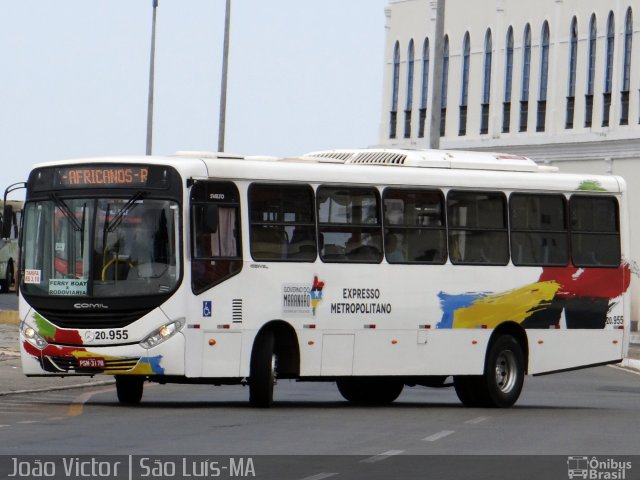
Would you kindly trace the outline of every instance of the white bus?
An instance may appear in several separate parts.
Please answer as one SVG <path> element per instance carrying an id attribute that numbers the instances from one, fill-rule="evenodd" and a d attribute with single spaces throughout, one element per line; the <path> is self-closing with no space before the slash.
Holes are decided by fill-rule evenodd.
<path id="1" fill-rule="evenodd" d="M 14 285 L 15 275 L 18 259 L 18 243 L 22 202 L 20 201 L 7 202 L 7 206 L 2 208 L 3 212 L 0 216 L 0 224 L 2 227 L 2 234 L 0 237 L 0 293 L 7 293 Z"/>
<path id="2" fill-rule="evenodd" d="M 23 202 L 18 200 L 8 200 L 9 193 L 25 187 L 22 181 L 21 183 L 13 184 L 5 189 L 2 203 L 0 217 L 0 293 L 8 293 L 14 286 L 16 269 L 18 264 L 19 240 Z"/>
<path id="3" fill-rule="evenodd" d="M 519 156 L 467 152 L 371 149 L 317 152 L 294 158 L 241 157 L 187 152 L 171 157 L 137 157 L 86 159 L 37 165 L 31 172 L 26 196 L 20 274 L 20 333 L 24 374 L 31 376 L 115 374 L 118 399 L 123 403 L 139 403 L 145 382 L 229 384 L 249 383 L 250 405 L 262 407 L 272 404 L 275 379 L 336 382 L 345 400 L 381 404 L 394 401 L 405 386 L 453 386 L 463 405 L 507 407 L 517 402 L 526 374 L 537 375 L 619 362 L 624 357 L 629 327 L 627 200 L 624 181 L 616 176 L 566 175 Z"/>

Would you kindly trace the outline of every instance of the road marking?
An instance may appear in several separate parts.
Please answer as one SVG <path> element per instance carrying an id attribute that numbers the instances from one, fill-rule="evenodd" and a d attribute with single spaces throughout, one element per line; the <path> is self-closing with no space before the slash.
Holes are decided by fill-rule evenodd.
<path id="1" fill-rule="evenodd" d="M 391 450 L 365 459 L 360 462 L 363 463 L 374 463 L 385 460 L 393 456 L 398 455 L 405 452 L 403 451 L 405 450 Z"/>
<path id="2" fill-rule="evenodd" d="M 34 420 L 23 420 L 25 421 L 21 421 L 15 422 L 18 424 L 32 424 L 39 423 L 38 421 Z"/>
<path id="3" fill-rule="evenodd" d="M 12 425 L 0 425 L 0 428 L 9 427 Z"/>
<path id="4" fill-rule="evenodd" d="M 489 419 L 491 417 L 486 417 L 480 416 L 482 417 L 477 417 L 473 419 L 468 420 L 463 423 L 467 424 L 478 424 L 483 422 Z"/>
<path id="5" fill-rule="evenodd" d="M 444 430 L 442 431 L 429 436 L 422 439 L 424 441 L 434 442 L 450 435 L 456 432 L 454 431 L 448 430 Z"/>
<path id="6" fill-rule="evenodd" d="M 331 477 L 339 474 L 337 473 L 320 473 L 315 475 L 314 475 L 300 479 L 303 480 L 320 480 Z"/>
<path id="7" fill-rule="evenodd" d="M 72 402 L 69 406 L 67 413 L 67 417 L 81 416 L 83 413 L 84 404 L 90 400 L 93 396 L 102 393 L 111 392 L 115 389 L 112 387 L 99 390 L 87 392 L 78 396 L 72 400 Z"/>

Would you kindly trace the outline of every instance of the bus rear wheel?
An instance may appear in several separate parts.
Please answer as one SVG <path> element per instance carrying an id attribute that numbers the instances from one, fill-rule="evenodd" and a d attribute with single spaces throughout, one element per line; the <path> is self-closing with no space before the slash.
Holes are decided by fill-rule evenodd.
<path id="1" fill-rule="evenodd" d="M 274 351 L 274 336 L 273 332 L 263 332 L 256 340 L 252 354 L 250 367 L 249 388 L 249 399 L 251 407 L 264 408 L 269 408 L 273 403 L 273 392 L 276 381 L 276 357 Z"/>
<path id="2" fill-rule="evenodd" d="M 510 335 L 501 335 L 490 344 L 485 364 L 485 370 L 483 376 L 454 376 L 454 386 L 459 399 L 466 407 L 481 407 L 504 408 L 510 407 L 516 402 L 520 395 L 524 381 L 525 370 L 524 365 L 524 356 L 522 348 L 516 339 Z"/>
<path id="3" fill-rule="evenodd" d="M 382 405 L 391 403 L 396 400 L 401 393 L 404 387 L 404 382 L 395 379 L 365 378 L 358 378 L 348 377 L 337 380 L 337 387 L 341 395 L 347 400 L 353 403 L 372 405 Z"/>
<path id="4" fill-rule="evenodd" d="M 128 405 L 136 405 L 140 403 L 143 394 L 144 382 L 144 377 L 137 376 L 115 375 L 116 385 L 116 390 L 118 399 L 120 403 Z"/>

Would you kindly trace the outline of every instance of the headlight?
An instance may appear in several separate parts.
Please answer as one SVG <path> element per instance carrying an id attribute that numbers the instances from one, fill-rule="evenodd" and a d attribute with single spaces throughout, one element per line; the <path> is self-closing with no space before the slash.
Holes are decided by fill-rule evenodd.
<path id="1" fill-rule="evenodd" d="M 179 321 L 175 321 L 161 327 L 140 342 L 141 346 L 146 349 L 150 349 L 156 346 L 170 338 L 179 331 L 183 324 Z"/>
<path id="2" fill-rule="evenodd" d="M 48 343 L 42 336 L 40 336 L 36 330 L 22 322 L 20 327 L 22 334 L 29 343 L 40 350 L 42 350 L 47 347 Z"/>

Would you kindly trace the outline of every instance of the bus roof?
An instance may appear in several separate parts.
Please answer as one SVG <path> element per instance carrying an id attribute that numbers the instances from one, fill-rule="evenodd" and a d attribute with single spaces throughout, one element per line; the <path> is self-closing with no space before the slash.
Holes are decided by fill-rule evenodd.
<path id="1" fill-rule="evenodd" d="M 382 149 L 370 148 L 317 151 L 294 157 L 246 156 L 221 152 L 199 152 L 181 151 L 172 156 L 141 156 L 101 157 L 43 163 L 35 166 L 42 167 L 83 163 L 155 163 L 168 165 L 178 169 L 187 178 L 217 178 L 265 181 L 289 181 L 333 183 L 347 182 L 356 184 L 417 185 L 440 187 L 498 188 L 509 189 L 567 191 L 620 192 L 626 190 L 624 179 L 613 175 L 600 175 L 585 173 L 560 173 L 556 167 L 539 165 L 529 158 L 511 154 L 445 150 Z"/>
<path id="2" fill-rule="evenodd" d="M 312 152 L 303 156 L 303 158 L 319 159 L 317 161 L 334 160 L 347 164 L 358 164 L 413 167 L 424 168 L 441 168 L 458 169 L 533 172 L 540 171 L 558 171 L 555 167 L 540 166 L 527 157 L 509 154 L 476 152 L 468 151 L 434 150 L 375 149 L 356 149 L 354 150 L 332 150 Z"/>

